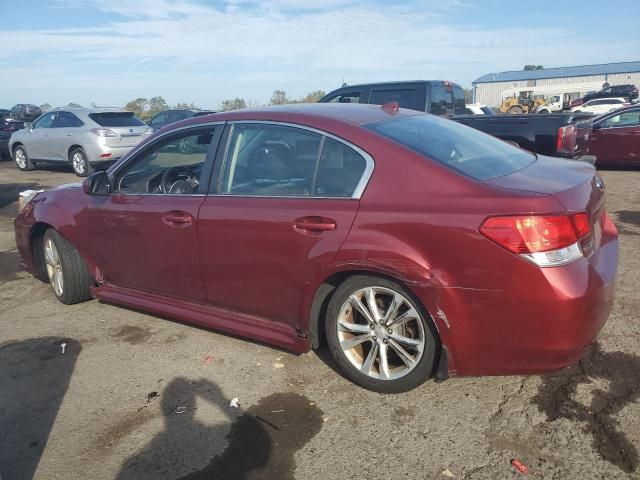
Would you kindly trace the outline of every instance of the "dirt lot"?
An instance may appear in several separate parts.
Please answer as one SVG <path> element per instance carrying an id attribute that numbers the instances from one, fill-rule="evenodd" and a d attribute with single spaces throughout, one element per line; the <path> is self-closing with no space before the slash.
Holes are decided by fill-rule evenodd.
<path id="1" fill-rule="evenodd" d="M 640 171 L 603 171 L 608 190 L 608 207 L 620 228 L 621 250 L 616 307 L 593 352 L 577 366 L 547 377 L 454 378 L 438 384 L 431 381 L 409 393 L 392 396 L 376 394 L 354 386 L 335 373 L 325 351 L 297 356 L 267 346 L 94 301 L 69 307 L 56 302 L 47 285 L 19 271 L 12 224 L 19 190 L 77 181 L 75 176 L 62 169 L 20 173 L 11 162 L 0 162 L 0 475 L 3 480 L 37 479 L 316 479 L 386 478 L 419 479 L 446 478 L 446 469 L 456 478 L 512 478 L 520 475 L 509 463 L 515 456 L 529 466 L 529 478 L 640 478 L 640 292 Z M 229 407 L 233 397 L 239 397 L 240 409 Z"/>

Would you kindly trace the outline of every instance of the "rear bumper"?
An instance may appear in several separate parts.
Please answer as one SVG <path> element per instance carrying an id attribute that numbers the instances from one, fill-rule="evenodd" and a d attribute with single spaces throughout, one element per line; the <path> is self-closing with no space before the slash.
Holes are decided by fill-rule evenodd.
<path id="1" fill-rule="evenodd" d="M 99 144 L 95 144 L 85 148 L 90 164 L 111 163 L 119 159 L 135 147 L 136 146 L 128 146 L 124 147 L 116 146 L 108 146 Z"/>
<path id="2" fill-rule="evenodd" d="M 540 268 L 522 261 L 514 271 L 511 284 L 500 290 L 444 288 L 438 293 L 439 307 L 434 316 L 443 344 L 447 349 L 450 375 L 491 375 L 541 373 L 560 369 L 576 363 L 594 341 L 607 320 L 613 304 L 614 286 L 618 257 L 618 242 L 616 228 L 608 218 L 604 227 L 601 247 L 590 260 L 583 259 L 561 267 Z"/>

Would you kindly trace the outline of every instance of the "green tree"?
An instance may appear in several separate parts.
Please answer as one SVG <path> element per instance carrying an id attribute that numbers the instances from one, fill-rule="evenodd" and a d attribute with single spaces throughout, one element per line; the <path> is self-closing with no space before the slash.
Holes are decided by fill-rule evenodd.
<path id="1" fill-rule="evenodd" d="M 184 110 L 199 110 L 200 108 L 193 103 L 178 102 L 173 108 L 175 109 Z"/>
<path id="2" fill-rule="evenodd" d="M 270 101 L 270 105 L 280 105 L 284 104 L 289 103 L 289 101 L 286 96 L 286 94 L 284 90 L 275 90 L 272 96 Z"/>
<path id="3" fill-rule="evenodd" d="M 314 90 L 316 91 L 309 92 L 306 96 L 301 99 L 301 103 L 315 103 L 319 101 L 320 99 L 326 95 L 326 92 L 322 90 Z"/>
<path id="4" fill-rule="evenodd" d="M 43 113 L 45 113 L 50 110 L 51 110 L 52 106 L 48 103 L 45 103 L 39 107 Z"/>
<path id="5" fill-rule="evenodd" d="M 140 118 L 144 120 L 148 120 L 156 114 L 170 108 L 164 98 L 160 96 L 150 98 L 146 110 L 142 114 Z"/>
<path id="6" fill-rule="evenodd" d="M 221 111 L 225 111 L 241 109 L 246 109 L 247 105 L 246 101 L 242 98 L 237 97 L 234 99 L 228 99 L 221 102 L 219 109 Z"/>
<path id="7" fill-rule="evenodd" d="M 146 98 L 141 97 L 134 100 L 130 101 L 124 106 L 124 110 L 130 111 L 135 113 L 138 117 L 142 117 L 143 113 L 147 110 L 149 102 Z"/>

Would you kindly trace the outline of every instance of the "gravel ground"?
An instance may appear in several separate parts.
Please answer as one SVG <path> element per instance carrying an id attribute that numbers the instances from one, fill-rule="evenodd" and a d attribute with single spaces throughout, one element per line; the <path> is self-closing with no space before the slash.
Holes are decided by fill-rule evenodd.
<path id="1" fill-rule="evenodd" d="M 391 396 L 372 393 L 352 385 L 336 373 L 326 351 L 298 356 L 263 345 L 94 301 L 68 307 L 57 302 L 45 284 L 19 271 L 12 226 L 18 192 L 27 188 L 49 187 L 78 180 L 70 171 L 55 169 L 20 173 L 11 162 L 0 162 L 0 474 L 3 480 L 36 479 L 295 479 L 354 479 L 511 478 L 520 476 L 509 462 L 516 457 L 529 467 L 529 478 L 640 478 L 640 357 L 636 355 L 640 342 L 640 171 L 602 171 L 608 190 L 608 207 L 620 229 L 621 249 L 616 306 L 593 351 L 578 365 L 549 376 L 454 378 L 437 384 L 432 381 L 409 393 Z M 239 409 L 229 407 L 232 398 L 239 397 Z"/>

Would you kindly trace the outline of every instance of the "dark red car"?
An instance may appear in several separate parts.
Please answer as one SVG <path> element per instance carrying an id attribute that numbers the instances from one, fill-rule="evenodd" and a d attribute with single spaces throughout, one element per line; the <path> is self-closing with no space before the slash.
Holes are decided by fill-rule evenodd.
<path id="1" fill-rule="evenodd" d="M 68 304 L 96 298 L 263 341 L 302 353 L 325 342 L 345 375 L 358 384 L 377 391 L 396 392 L 413 388 L 431 376 L 526 373 L 557 369 L 577 361 L 604 325 L 611 307 L 618 252 L 617 231 L 604 209 L 604 186 L 592 165 L 536 156 L 476 130 L 442 118 L 389 105 L 312 104 L 220 113 L 172 124 L 151 137 L 106 172 L 97 172 L 82 184 L 64 186 L 38 194 L 27 203 L 15 221 L 17 244 L 28 272 L 50 279 L 56 298 Z M 192 148 L 187 154 L 177 147 L 187 138 Z"/>
<path id="2" fill-rule="evenodd" d="M 595 118 L 593 122 L 593 129 L 590 144 L 589 153 L 596 156 L 598 166 L 640 166 L 640 103 L 628 107 L 622 108 Z"/>

